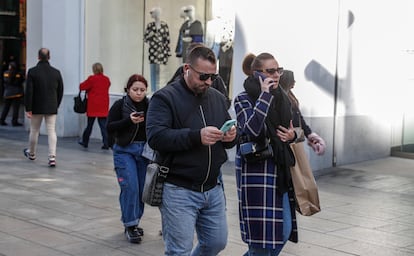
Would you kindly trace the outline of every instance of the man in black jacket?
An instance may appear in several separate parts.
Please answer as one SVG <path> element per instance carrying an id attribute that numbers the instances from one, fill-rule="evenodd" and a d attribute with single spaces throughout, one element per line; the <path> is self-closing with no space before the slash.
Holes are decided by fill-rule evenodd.
<path id="1" fill-rule="evenodd" d="M 194 255 L 216 255 L 225 248 L 227 241 L 227 224 L 225 210 L 224 192 L 218 178 L 222 164 L 227 160 L 226 149 L 234 146 L 236 142 L 236 130 L 234 126 L 228 131 L 224 133 L 219 128 L 231 117 L 227 111 L 226 99 L 220 92 L 210 87 L 216 76 L 216 59 L 211 49 L 203 46 L 193 49 L 189 54 L 188 60 L 183 67 L 184 75 L 167 86 L 156 92 L 151 99 L 147 115 L 147 136 L 150 146 L 158 152 L 162 158 L 170 159 L 167 164 L 170 168 L 164 187 L 162 204 L 160 208 L 163 226 L 163 236 L 166 255 L 189 255 L 192 251 L 194 231 L 197 231 L 198 244 L 193 251 Z"/>
<path id="2" fill-rule="evenodd" d="M 60 71 L 49 64 L 50 54 L 49 50 L 45 48 L 41 48 L 38 53 L 38 57 L 39 61 L 35 67 L 29 69 L 27 76 L 24 103 L 25 101 L 26 114 L 27 118 L 31 119 L 29 142 L 29 148 L 24 149 L 23 153 L 29 160 L 36 160 L 36 150 L 40 128 L 43 118 L 45 119 L 46 127 L 48 136 L 49 150 L 49 167 L 55 167 L 56 163 L 56 146 L 57 142 L 56 127 L 55 129 L 58 109 L 60 105 L 63 95 L 63 80 Z"/>

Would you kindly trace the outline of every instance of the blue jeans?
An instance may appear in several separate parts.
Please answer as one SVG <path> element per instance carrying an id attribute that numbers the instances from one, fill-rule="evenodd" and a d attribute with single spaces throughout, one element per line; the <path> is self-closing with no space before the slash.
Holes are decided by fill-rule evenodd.
<path id="1" fill-rule="evenodd" d="M 151 93 L 153 93 L 159 88 L 160 72 L 160 64 L 157 64 L 154 63 L 150 64 L 150 69 L 151 87 Z"/>
<path id="2" fill-rule="evenodd" d="M 144 211 L 144 204 L 141 200 L 145 181 L 146 169 L 148 163 L 147 159 L 142 157 L 141 155 L 145 142 L 136 142 L 128 145 L 124 147 L 114 144 L 113 149 L 113 153 L 115 170 L 120 188 L 120 192 L 119 199 L 122 216 L 121 215 L 121 220 L 126 228 L 127 227 L 138 225 Z"/>
<path id="3" fill-rule="evenodd" d="M 283 196 L 283 239 L 285 243 L 286 243 L 289 238 L 290 234 L 292 230 L 292 222 L 290 206 L 289 202 L 288 193 L 284 193 Z M 283 247 L 282 245 L 279 249 L 261 248 L 249 246 L 249 250 L 242 256 L 277 256 L 282 251 Z"/>
<path id="4" fill-rule="evenodd" d="M 96 118 L 98 118 L 98 122 L 100 129 L 102 137 L 103 144 L 104 146 L 108 146 L 108 137 L 106 128 L 107 118 L 105 117 L 88 117 L 87 123 L 87 127 L 85 129 L 83 133 L 82 140 L 83 144 L 87 147 L 89 142 L 90 135 L 91 135 L 94 122 Z"/>
<path id="5" fill-rule="evenodd" d="M 218 185 L 206 192 L 196 192 L 169 183 L 165 183 L 164 187 L 162 204 L 160 208 L 162 219 L 162 230 L 165 247 L 165 255 L 193 256 L 198 255 L 216 255 L 226 247 L 228 233 L 226 215 L 224 194 L 222 185 Z M 195 230 L 197 234 L 198 243 L 192 252 L 194 235 Z"/>

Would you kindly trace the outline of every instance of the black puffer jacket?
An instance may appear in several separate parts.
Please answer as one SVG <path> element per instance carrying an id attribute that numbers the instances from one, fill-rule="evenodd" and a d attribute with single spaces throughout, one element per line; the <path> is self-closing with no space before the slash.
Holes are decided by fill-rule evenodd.
<path id="1" fill-rule="evenodd" d="M 167 178 L 167 182 L 195 191 L 206 191 L 212 188 L 216 185 L 221 166 L 227 159 L 227 154 L 225 149 L 233 147 L 236 143 L 236 139 L 232 142 L 218 142 L 211 146 L 204 146 L 201 142 L 201 137 L 200 130 L 207 126 L 214 126 L 220 128 L 226 120 L 231 119 L 227 109 L 226 101 L 222 94 L 214 89 L 210 88 L 202 95 L 196 95 L 187 87 L 184 78 L 175 81 L 157 92 L 152 96 L 148 111 L 147 126 L 147 133 L 149 145 L 161 155 L 172 155 L 172 161 L 170 165 L 170 171 Z"/>

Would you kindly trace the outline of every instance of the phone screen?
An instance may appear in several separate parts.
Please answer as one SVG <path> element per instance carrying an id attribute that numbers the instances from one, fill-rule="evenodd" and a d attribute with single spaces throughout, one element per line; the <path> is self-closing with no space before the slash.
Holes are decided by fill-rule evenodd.
<path id="1" fill-rule="evenodd" d="M 136 112 L 132 115 L 135 117 L 144 116 L 144 112 L 142 111 L 138 111 L 140 112 Z"/>
<path id="2" fill-rule="evenodd" d="M 236 123 L 236 120 L 232 119 L 227 121 L 226 121 L 220 129 L 221 131 L 225 133 L 226 132 Z"/>

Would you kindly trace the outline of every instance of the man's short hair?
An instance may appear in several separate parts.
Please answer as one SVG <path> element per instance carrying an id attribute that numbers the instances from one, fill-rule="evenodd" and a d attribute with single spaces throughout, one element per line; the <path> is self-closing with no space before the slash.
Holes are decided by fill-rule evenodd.
<path id="1" fill-rule="evenodd" d="M 187 63 L 191 65 L 193 65 L 197 60 L 201 58 L 201 59 L 206 60 L 213 64 L 216 64 L 216 58 L 214 52 L 209 48 L 205 46 L 197 46 L 199 47 L 194 47 L 189 53 L 187 59 Z"/>
<path id="2" fill-rule="evenodd" d="M 39 59 L 43 61 L 49 60 L 50 56 L 50 51 L 46 48 L 41 48 L 40 50 L 39 48 L 38 57 Z"/>

